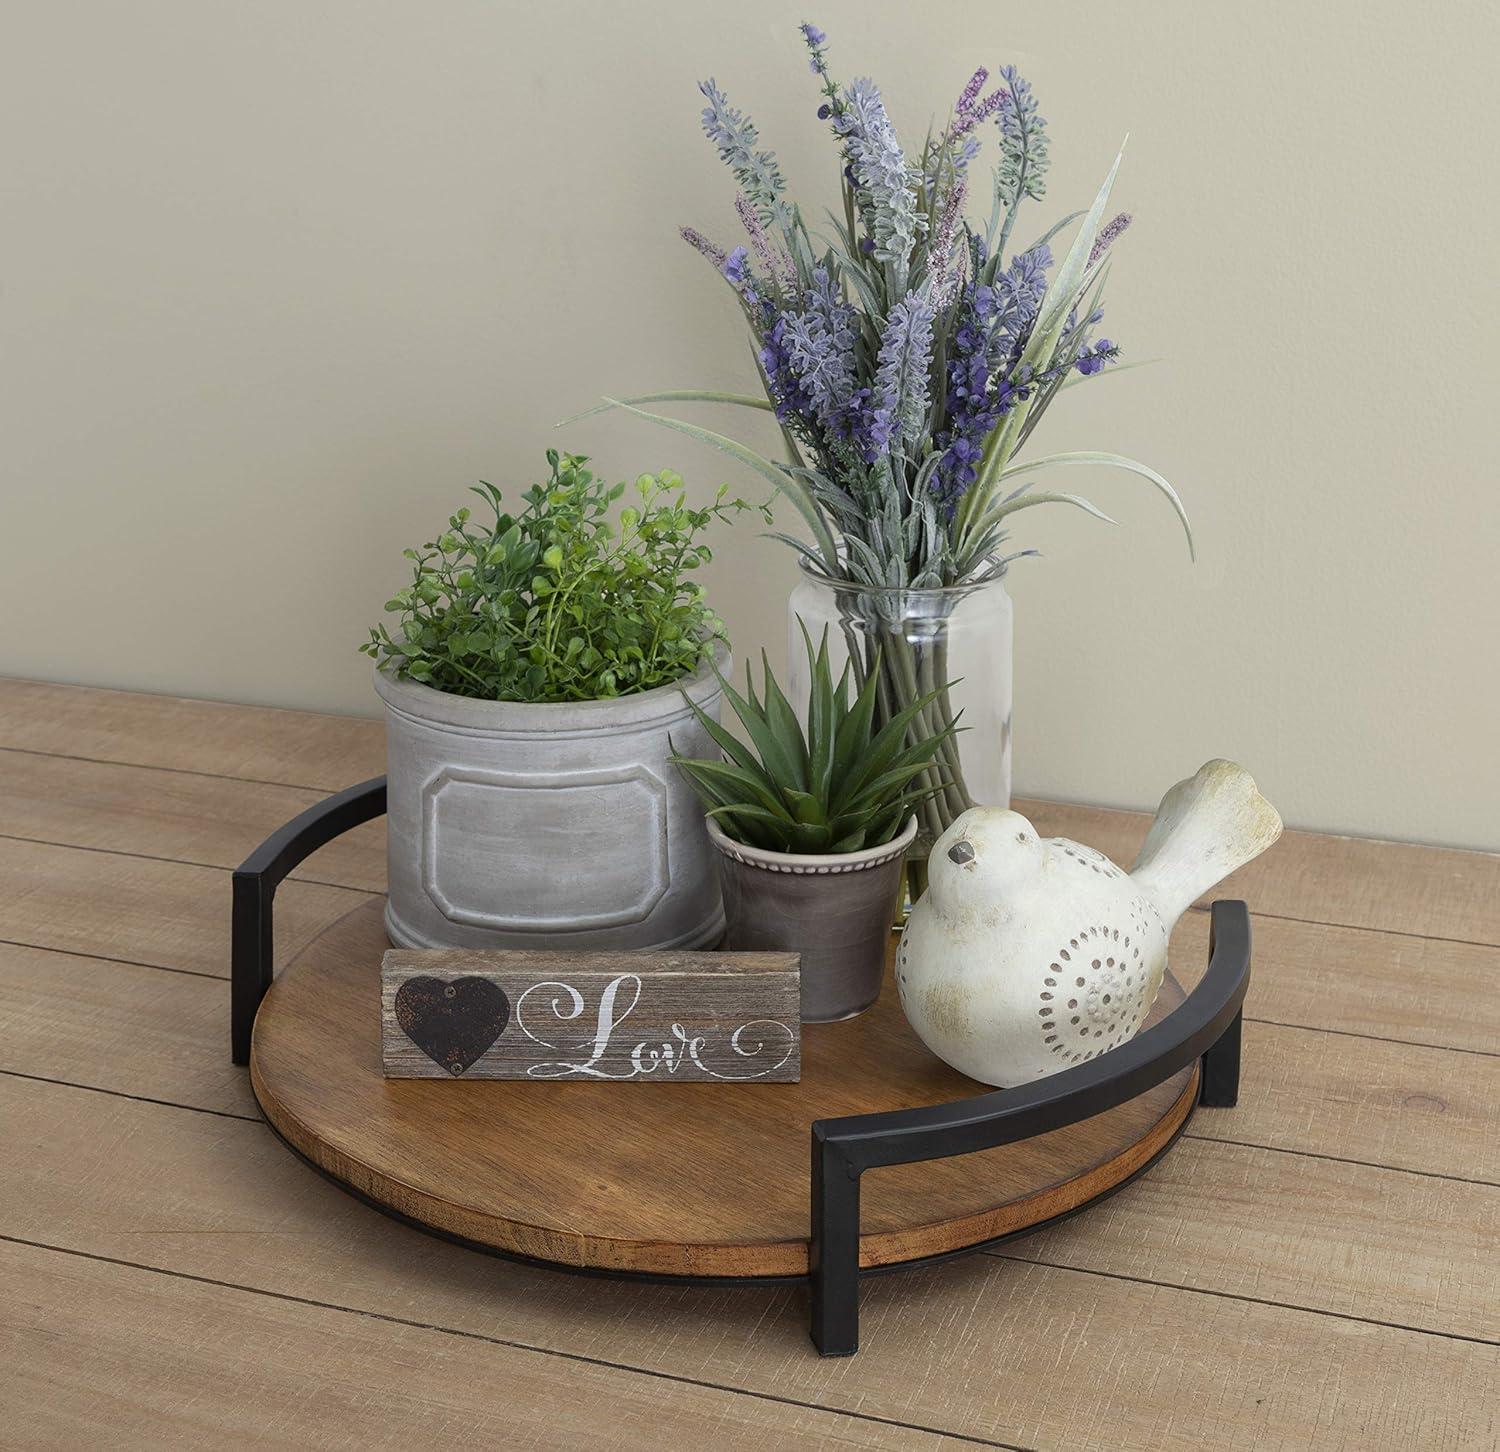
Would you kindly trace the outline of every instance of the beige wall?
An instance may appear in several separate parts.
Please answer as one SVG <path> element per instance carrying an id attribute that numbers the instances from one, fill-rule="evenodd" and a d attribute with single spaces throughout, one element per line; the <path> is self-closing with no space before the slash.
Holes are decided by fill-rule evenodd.
<path id="1" fill-rule="evenodd" d="M 711 73 L 754 114 L 803 196 L 826 196 L 832 159 L 794 30 L 802 5 L 508 3 L 504 0 L 4 0 L 0 58 L 0 672 L 356 713 L 375 706 L 356 642 L 403 571 L 398 550 L 436 526 L 476 476 L 516 486 L 538 466 L 551 421 L 609 391 L 748 383 L 746 346 L 726 292 L 674 236 L 679 221 L 730 234 L 731 183 L 697 129 L 696 78 Z M 1086 202 L 1126 128 L 1133 134 L 1116 197 L 1138 220 L 1118 252 L 1108 330 L 1136 357 L 1166 361 L 1068 393 L 1045 423 L 1047 447 L 1108 447 L 1155 462 L 1187 496 L 1201 540 L 1194 568 L 1164 504 L 1127 476 L 1074 477 L 1123 527 L 1037 510 L 1018 520 L 1047 558 L 1017 566 L 1017 786 L 1027 792 L 1140 806 L 1213 753 L 1243 759 L 1295 824 L 1500 849 L 1500 670 L 1496 634 L 1497 157 L 1493 72 L 1500 12 L 1486 3 L 1422 7 L 1350 0 L 877 6 L 820 0 L 839 73 L 874 73 L 908 135 L 944 106 L 975 64 L 1021 63 L 1050 118 L 1056 162 L 1046 216 Z M 781 649 L 789 556 L 748 529 L 723 545 L 713 583 L 738 645 Z M 706 488 L 733 474 L 715 455 L 631 420 L 575 426 L 563 437 L 620 475 L 670 462 Z"/>

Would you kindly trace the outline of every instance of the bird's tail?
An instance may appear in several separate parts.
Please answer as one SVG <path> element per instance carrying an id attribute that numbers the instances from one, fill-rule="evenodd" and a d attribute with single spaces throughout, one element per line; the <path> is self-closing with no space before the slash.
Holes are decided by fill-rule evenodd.
<path id="1" fill-rule="evenodd" d="M 1234 762 L 1220 759 L 1207 762 L 1193 777 L 1177 783 L 1165 794 L 1131 876 L 1155 899 L 1169 926 L 1193 901 L 1225 877 L 1269 848 L 1282 834 L 1280 815 L 1261 795 L 1248 771 Z"/>

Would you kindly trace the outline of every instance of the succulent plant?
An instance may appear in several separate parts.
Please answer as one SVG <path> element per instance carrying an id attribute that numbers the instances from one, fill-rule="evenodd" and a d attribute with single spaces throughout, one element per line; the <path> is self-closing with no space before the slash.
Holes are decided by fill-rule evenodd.
<path id="1" fill-rule="evenodd" d="M 877 695 L 881 680 L 878 659 L 851 700 L 852 668 L 847 662 L 836 684 L 832 676 L 826 628 L 816 651 L 804 625 L 802 631 L 810 669 L 811 689 L 805 730 L 776 681 L 762 651 L 763 688 L 758 699 L 748 663 L 744 697 L 721 677 L 725 695 L 748 738 L 744 743 L 690 701 L 695 716 L 724 755 L 719 761 L 672 756 L 725 834 L 745 844 L 773 851 L 804 854 L 847 853 L 881 845 L 898 836 L 916 806 L 943 789 L 943 778 L 934 760 L 957 727 L 956 718 L 943 732 L 907 744 L 908 724 L 940 694 L 938 690 L 914 700 L 882 725 L 876 726 Z"/>

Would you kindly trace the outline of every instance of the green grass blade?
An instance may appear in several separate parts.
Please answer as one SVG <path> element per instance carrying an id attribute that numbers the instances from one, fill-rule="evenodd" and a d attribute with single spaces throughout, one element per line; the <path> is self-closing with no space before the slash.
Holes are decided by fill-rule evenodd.
<path id="1" fill-rule="evenodd" d="M 769 481 L 789 500 L 808 526 L 822 553 L 826 570 L 836 578 L 839 573 L 838 555 L 835 543 L 821 509 L 806 486 L 783 466 L 778 466 L 748 447 L 711 430 L 637 408 L 620 400 L 608 399 L 608 403 L 704 443 L 734 458 Z"/>
<path id="2" fill-rule="evenodd" d="M 1067 214 L 1051 227 L 1026 250 L 1033 250 L 1037 247 L 1051 242 L 1054 237 L 1068 225 L 1084 215 L 1083 210 L 1076 210 Z"/>
<path id="3" fill-rule="evenodd" d="M 1163 360 L 1156 358 L 1119 363 L 1110 363 L 1101 373 L 1087 377 L 1075 373 L 1064 380 L 1060 386 L 1060 390 L 1066 390 L 1114 374 L 1157 365 Z"/>
<path id="4" fill-rule="evenodd" d="M 637 395 L 624 399 L 607 401 L 558 421 L 553 427 L 560 428 L 607 411 L 616 406 L 631 406 L 648 403 L 671 402 L 707 402 L 728 404 L 772 412 L 774 407 L 766 398 L 736 393 L 694 389 L 676 389 Z"/>
<path id="5" fill-rule="evenodd" d="M 1071 451 L 1011 465 L 1002 475 L 1066 464 L 1079 464 L 1112 467 L 1136 474 L 1148 480 L 1169 500 L 1185 532 L 1191 559 L 1196 559 L 1195 543 L 1190 523 L 1183 502 L 1175 489 L 1163 476 L 1143 463 L 1124 456 L 1104 451 Z"/>
<path id="6" fill-rule="evenodd" d="M 1123 145 L 1043 298 L 1022 362 L 1041 374 L 1049 364 L 1070 311 L 1084 285 L 1088 259 L 1123 156 Z M 1035 393 L 1027 401 L 1012 409 L 986 443 L 979 478 L 960 506 L 958 521 L 961 547 L 973 540 L 975 521 L 986 516 L 998 483 L 997 475 L 1008 463 L 1036 398 Z"/>
<path id="7" fill-rule="evenodd" d="M 1037 371 L 1044 369 L 1050 361 L 1060 335 L 1079 292 L 1084 284 L 1088 261 L 1125 151 L 1123 144 L 1080 227 L 1060 268 L 1047 289 L 1024 359 Z"/>
<path id="8" fill-rule="evenodd" d="M 983 526 L 995 524 L 1014 512 L 1037 505 L 1058 502 L 1068 503 L 1111 525 L 1117 522 L 1081 496 L 1057 492 L 1042 492 L 1008 499 L 998 504 L 984 517 Z"/>

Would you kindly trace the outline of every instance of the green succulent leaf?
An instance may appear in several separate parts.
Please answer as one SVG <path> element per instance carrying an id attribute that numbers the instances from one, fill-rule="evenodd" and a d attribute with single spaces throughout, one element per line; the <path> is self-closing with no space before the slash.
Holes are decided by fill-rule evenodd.
<path id="1" fill-rule="evenodd" d="M 914 808 L 946 788 L 946 780 L 933 761 L 954 733 L 955 725 L 908 744 L 906 731 L 916 716 L 948 687 L 928 692 L 877 730 L 874 724 L 879 662 L 850 701 L 851 666 L 845 664 L 835 684 L 827 629 L 816 645 L 804 627 L 802 633 L 810 680 L 808 718 L 805 732 L 763 654 L 759 697 L 748 665 L 744 696 L 724 682 L 725 697 L 742 724 L 749 742 L 740 742 L 715 723 L 709 734 L 724 755 L 718 762 L 672 757 L 725 832 L 749 844 L 781 852 L 820 854 L 854 851 L 888 842 L 902 831 Z M 707 728 L 709 722 L 696 706 L 694 713 Z"/>
<path id="2" fill-rule="evenodd" d="M 853 799 L 867 784 L 886 771 L 893 769 L 904 748 L 918 753 L 930 746 L 934 752 L 941 737 L 933 736 L 911 748 L 905 748 L 908 727 L 924 709 L 941 695 L 941 689 L 932 691 L 912 702 L 890 719 L 868 744 L 853 772 L 845 783 L 839 805 Z M 925 764 L 924 760 L 911 765 L 913 776 Z M 941 734 L 945 736 L 954 728 L 950 727 Z"/>
<path id="3" fill-rule="evenodd" d="M 710 738 L 730 760 L 746 770 L 755 771 L 759 769 L 759 763 L 755 755 L 708 713 L 704 711 L 684 691 L 683 699 Z M 727 687 L 727 683 L 720 677 L 721 686 Z M 674 755 L 673 760 L 685 759 Z"/>
<path id="4" fill-rule="evenodd" d="M 826 810 L 826 799 L 821 799 L 812 793 L 788 788 L 784 790 L 784 794 L 793 811 L 794 817 L 799 824 L 806 826 L 823 827 L 828 825 Z"/>
<path id="5" fill-rule="evenodd" d="M 875 660 L 852 706 L 839 723 L 835 736 L 834 769 L 830 790 L 836 799 L 842 796 L 846 783 L 860 764 L 862 755 L 869 747 L 879 686 L 880 655 L 877 651 Z"/>
<path id="6" fill-rule="evenodd" d="M 754 773 L 725 762 L 675 760 L 678 766 L 696 783 L 704 784 L 721 796 L 726 803 L 736 802 L 754 805 L 789 823 L 795 819 L 782 803 L 775 787 L 763 774 Z"/>
<path id="7" fill-rule="evenodd" d="M 715 807 L 705 814 L 714 818 L 725 832 L 735 840 L 771 851 L 792 850 L 783 845 L 792 829 L 780 818 L 761 809 L 742 804 Z"/>
<path id="8" fill-rule="evenodd" d="M 747 697 L 742 697 L 726 682 L 724 686 L 725 697 L 744 728 L 764 770 L 774 780 L 781 783 L 800 783 L 803 778 L 799 770 L 796 752 L 778 736 L 756 698 L 747 663 Z"/>
<path id="9" fill-rule="evenodd" d="M 771 671 L 764 651 L 762 651 L 763 687 L 765 718 L 782 749 L 783 759 L 790 762 L 793 774 L 786 785 L 806 789 L 809 785 L 809 757 L 807 741 L 800 722 Z M 822 667 L 826 676 L 827 666 L 826 656 Z M 814 696 L 819 693 L 815 683 Z M 813 678 L 816 682 L 816 666 Z"/>
<path id="10" fill-rule="evenodd" d="M 798 623 L 813 665 L 811 680 L 807 736 L 809 786 L 827 801 L 834 760 L 835 730 L 834 722 L 835 694 L 829 663 L 826 629 L 814 657 L 812 642 L 804 624 L 799 618 Z"/>

